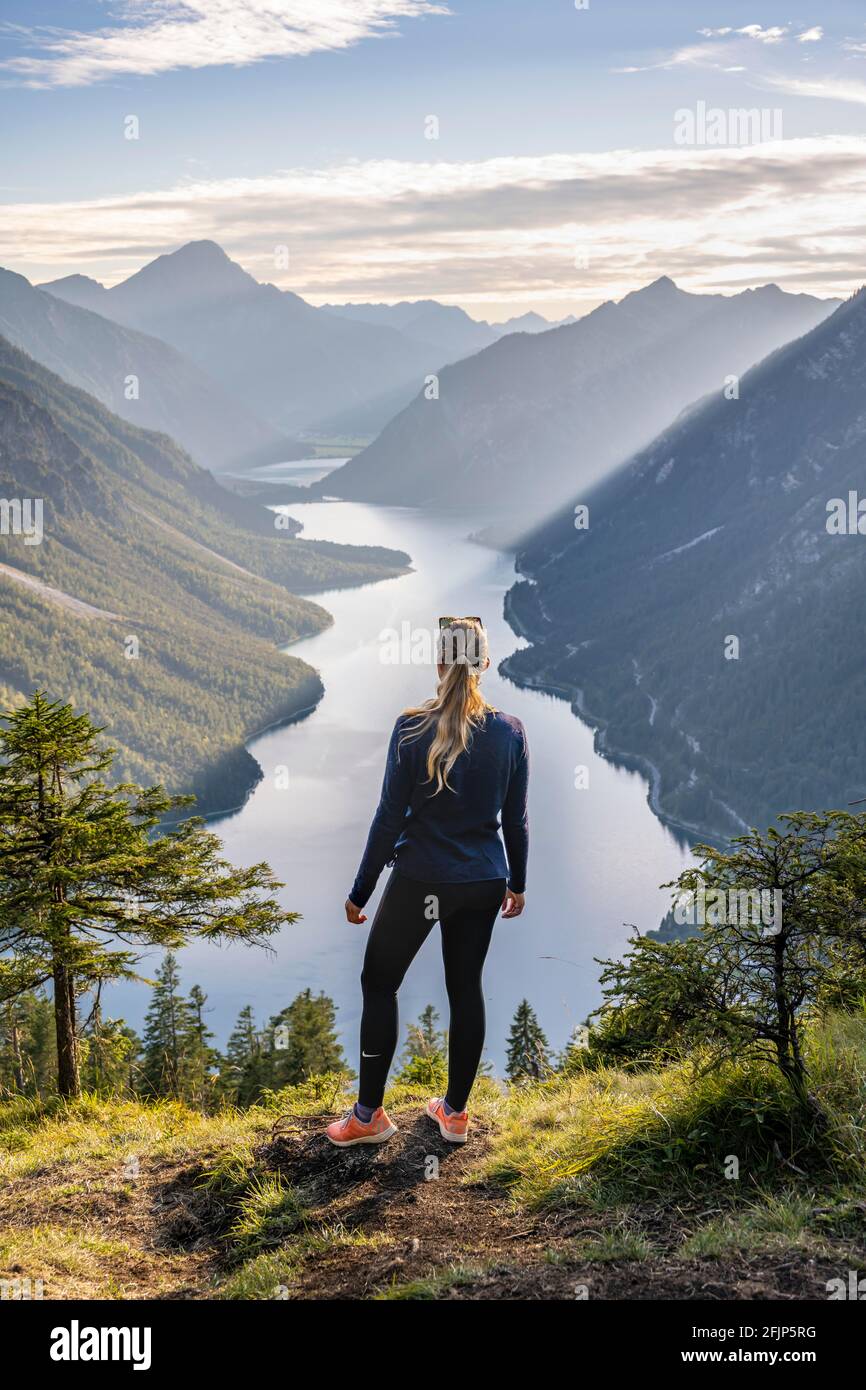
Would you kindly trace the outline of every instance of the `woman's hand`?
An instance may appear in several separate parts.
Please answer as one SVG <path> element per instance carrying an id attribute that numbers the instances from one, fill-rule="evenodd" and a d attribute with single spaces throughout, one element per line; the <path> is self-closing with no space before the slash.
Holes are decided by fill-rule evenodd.
<path id="1" fill-rule="evenodd" d="M 347 921 L 351 924 L 361 924 L 366 922 L 367 918 L 360 908 L 355 905 L 349 898 L 345 903 L 345 909 Z"/>
<path id="2" fill-rule="evenodd" d="M 509 889 L 506 892 L 502 906 L 502 918 L 513 918 L 519 916 L 523 911 L 525 904 L 525 894 L 521 893 L 516 893 Z"/>

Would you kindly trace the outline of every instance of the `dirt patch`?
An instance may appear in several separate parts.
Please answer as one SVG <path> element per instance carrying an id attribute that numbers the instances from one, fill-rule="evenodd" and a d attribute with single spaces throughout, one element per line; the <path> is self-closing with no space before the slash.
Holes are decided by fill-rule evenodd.
<path id="1" fill-rule="evenodd" d="M 805 1254 L 684 1261 L 673 1255 L 701 1211 L 652 1202 L 629 1209 L 628 1221 L 659 1253 L 648 1260 L 587 1261 L 571 1256 L 577 1241 L 602 1237 L 621 1223 L 623 1214 L 571 1211 L 533 1217 L 515 1208 L 501 1190 L 467 1180 L 489 1142 L 489 1130 L 476 1124 L 468 1146 L 447 1145 L 431 1122 L 415 1113 L 395 1116 L 400 1132 L 380 1148 L 334 1149 L 321 1134 L 321 1121 L 275 1137 L 256 1151 L 260 1164 L 298 1187 L 311 1210 L 309 1219 L 385 1237 L 380 1247 L 337 1247 L 312 1257 L 292 1287 L 292 1297 L 314 1299 L 356 1299 L 375 1295 L 395 1286 L 434 1279 L 436 1286 L 424 1295 L 445 1299 L 685 1299 L 796 1298 L 823 1296 L 825 1281 L 839 1274 L 839 1262 L 819 1262 Z"/>
<path id="2" fill-rule="evenodd" d="M 467 1146 L 449 1146 L 426 1116 L 411 1111 L 395 1113 L 399 1131 L 386 1146 L 336 1150 L 322 1135 L 328 1117 L 282 1123 L 254 1152 L 258 1174 L 278 1174 L 298 1191 L 306 1211 L 306 1230 L 335 1229 L 377 1238 L 375 1244 L 325 1240 L 313 1249 L 290 1284 L 290 1298 L 317 1300 L 359 1300 L 413 1286 L 417 1296 L 446 1300 L 697 1300 L 826 1298 L 826 1282 L 849 1268 L 849 1251 L 820 1258 L 782 1244 L 772 1253 L 736 1253 L 720 1259 L 682 1259 L 678 1253 L 686 1235 L 718 1213 L 696 1203 L 648 1202 L 620 1211 L 569 1210 L 534 1215 L 517 1209 L 500 1189 L 472 1181 L 478 1160 L 490 1143 L 490 1130 L 476 1123 Z M 0 1194 L 0 1249 L 11 1253 L 6 1264 L 0 1255 L 0 1278 L 43 1278 L 46 1299 L 199 1299 L 213 1297 L 223 1279 L 237 1269 L 237 1252 L 226 1239 L 235 1210 L 232 1200 L 201 1185 L 202 1175 L 219 1154 L 199 1151 L 194 1159 L 142 1161 L 134 1181 L 104 1166 L 78 1166 L 66 1186 L 55 1169 L 7 1183 Z M 589 1259 L 586 1248 L 625 1232 L 648 1243 L 648 1258 Z M 60 1232 L 62 1238 L 45 1237 L 46 1227 Z"/>
<path id="3" fill-rule="evenodd" d="M 196 1298 L 208 1295 L 214 1268 L 213 1241 L 199 1241 L 182 1250 L 164 1237 L 166 1213 L 174 1207 L 173 1193 L 188 1182 L 188 1165 L 174 1162 L 142 1162 L 137 1179 L 103 1169 L 75 1166 L 74 1180 L 64 1184 L 55 1169 L 5 1183 L 0 1200 L 0 1253 L 0 1278 L 42 1279 L 45 1299 L 93 1299 Z"/>

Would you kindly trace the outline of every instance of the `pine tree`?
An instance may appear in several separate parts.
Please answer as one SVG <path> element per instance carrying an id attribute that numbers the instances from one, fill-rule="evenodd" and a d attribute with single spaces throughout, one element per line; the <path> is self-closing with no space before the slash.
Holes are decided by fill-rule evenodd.
<path id="1" fill-rule="evenodd" d="M 248 1106 L 256 1101 L 267 1083 L 268 1073 L 261 1038 L 256 1029 L 252 1007 L 248 1005 L 241 1010 L 236 1024 L 228 1040 L 225 1057 L 220 1076 L 220 1093 L 238 1106 Z"/>
<path id="2" fill-rule="evenodd" d="M 143 1039 L 141 1077 L 143 1089 L 152 1096 L 180 1098 L 184 1093 L 184 1068 L 183 1045 L 190 1032 L 193 1022 L 189 1004 L 180 993 L 180 981 L 175 956 L 169 951 L 157 973 L 151 1003 L 147 1012 Z"/>
<path id="3" fill-rule="evenodd" d="M 312 1076 L 346 1069 L 346 1061 L 336 1033 L 335 1022 L 336 1009 L 332 999 L 322 992 L 316 997 L 308 987 L 299 994 L 287 1008 L 270 1020 L 267 1031 L 269 1045 L 268 1056 L 269 1085 L 274 1089 L 289 1085 L 297 1085 Z"/>
<path id="4" fill-rule="evenodd" d="M 56 1089 L 57 1067 L 57 1048 L 53 1001 L 41 993 L 33 997 L 33 1003 L 29 1012 L 28 1062 L 33 1081 L 34 1091 L 37 1096 L 50 1095 Z"/>
<path id="5" fill-rule="evenodd" d="M 137 1035 L 124 1021 L 103 1017 L 98 991 L 91 1013 L 81 1033 L 82 1050 L 81 1079 L 83 1088 L 103 1096 L 126 1096 L 133 1090 L 132 1075 L 140 1045 Z"/>
<path id="6" fill-rule="evenodd" d="M 542 1079 L 552 1070 L 548 1042 L 535 1013 L 525 998 L 516 1010 L 509 1034 L 506 1071 L 511 1082 Z"/>
<path id="7" fill-rule="evenodd" d="M 428 1057 L 435 1053 L 447 1053 L 447 1034 L 438 1028 L 439 1015 L 432 1003 L 428 1005 L 423 1010 L 416 1023 L 408 1025 L 406 1042 L 403 1057 L 407 1061 L 414 1057 Z"/>
<path id="8" fill-rule="evenodd" d="M 401 1065 L 394 1079 L 399 1084 L 421 1086 L 432 1091 L 444 1092 L 447 1081 L 447 1033 L 438 1028 L 439 1015 L 432 1004 L 427 1004 L 416 1023 L 408 1025 L 405 1045 L 400 1059 Z"/>
<path id="9" fill-rule="evenodd" d="M 51 1089 L 56 1072 L 56 1049 L 53 1025 L 53 1009 L 51 1003 L 43 994 L 28 991 L 5 1001 L 0 1008 L 0 1091 L 37 1097 Z"/>
<path id="10" fill-rule="evenodd" d="M 132 784 L 106 785 L 115 751 L 98 743 L 99 729 L 86 717 L 38 692 L 29 703 L 4 716 L 0 740 L 0 1003 L 52 981 L 57 1049 L 57 1089 L 63 1097 L 80 1094 L 77 998 L 106 979 L 135 978 L 136 954 L 129 947 L 176 949 L 195 937 L 260 945 L 284 924 L 298 919 L 281 908 L 269 891 L 280 886 L 265 863 L 238 871 L 220 858 L 221 842 L 195 819 L 187 819 L 171 830 L 156 834 L 166 810 L 190 804 L 192 797 L 169 797 L 161 787 L 141 788 Z"/>
<path id="11" fill-rule="evenodd" d="M 207 997 L 198 985 L 194 985 L 190 991 L 188 1011 L 188 1030 L 182 1039 L 183 1061 L 183 1084 L 185 1093 L 192 1102 L 200 1106 L 205 1105 L 212 1095 L 219 1072 L 219 1055 L 211 1045 L 214 1036 L 203 1021 Z"/>

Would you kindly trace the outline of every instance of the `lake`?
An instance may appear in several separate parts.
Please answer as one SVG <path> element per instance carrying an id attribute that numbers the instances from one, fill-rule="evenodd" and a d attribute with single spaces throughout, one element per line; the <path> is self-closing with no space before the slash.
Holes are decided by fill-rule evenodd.
<path id="1" fill-rule="evenodd" d="M 343 911 L 379 795 L 387 742 L 397 713 L 434 692 L 434 668 L 417 664 L 386 664 L 382 633 L 435 628 L 439 614 L 479 614 L 488 628 L 492 664 L 483 682 L 488 701 L 525 722 L 530 748 L 530 854 L 526 910 L 521 918 L 497 925 L 485 975 L 488 1022 L 487 1056 L 501 1072 L 511 1017 L 524 996 L 535 1009 L 552 1046 L 559 1049 L 600 999 L 595 956 L 619 956 L 634 923 L 642 932 L 657 927 L 670 898 L 658 885 L 676 876 L 689 858 L 686 847 L 649 811 L 645 778 L 607 763 L 594 752 L 592 731 L 575 717 L 566 701 L 515 686 L 494 668 L 521 643 L 503 619 L 503 596 L 515 578 L 512 558 L 470 542 L 467 518 L 346 502 L 317 502 L 284 508 L 303 524 L 305 537 L 402 549 L 412 556 L 413 572 L 376 584 L 314 595 L 334 617 L 333 627 L 290 648 L 321 672 L 326 694 L 314 712 L 299 722 L 270 731 L 249 744 L 265 776 L 241 810 L 214 823 L 230 860 L 241 865 L 265 858 L 286 886 L 282 898 L 303 920 L 282 932 L 272 952 L 196 944 L 179 954 L 185 992 L 197 982 L 209 997 L 208 1023 L 222 1047 L 241 1007 L 250 1002 L 261 1024 L 307 986 L 334 997 L 347 1058 L 356 1067 L 360 997 L 359 978 L 367 928 L 347 925 Z M 400 997 L 401 1026 L 413 1020 L 429 1002 L 448 1018 L 436 927 L 408 974 Z M 140 1028 L 150 991 L 123 985 L 111 991 L 112 1008 Z M 588 786 L 575 787 L 577 767 L 586 767 Z M 389 871 L 366 910 L 370 920 Z"/>

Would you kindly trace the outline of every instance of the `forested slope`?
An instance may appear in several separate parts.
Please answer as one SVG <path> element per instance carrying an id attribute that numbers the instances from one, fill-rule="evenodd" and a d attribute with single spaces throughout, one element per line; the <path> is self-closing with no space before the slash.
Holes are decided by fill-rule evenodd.
<path id="1" fill-rule="evenodd" d="M 408 557 L 373 547 L 346 547 L 298 540 L 296 525 L 282 532 L 266 509 L 226 492 L 166 437 L 137 430 L 0 340 L 0 498 L 41 500 L 44 534 L 40 544 L 27 544 L 23 534 L 0 534 L 0 695 L 11 700 L 30 694 L 37 684 L 91 712 L 120 750 L 118 771 L 137 780 L 163 780 L 172 790 L 194 789 L 213 807 L 236 803 L 258 775 L 242 743 L 252 731 L 309 705 L 321 695 L 320 681 L 312 668 L 277 648 L 328 625 L 328 613 L 296 592 L 364 582 L 400 572 Z M 110 616 L 87 614 L 82 603 Z"/>
<path id="2" fill-rule="evenodd" d="M 510 674 L 581 694 L 582 708 L 606 724 L 602 741 L 611 750 L 646 758 L 658 768 L 657 806 L 674 821 L 721 833 L 771 821 L 783 809 L 841 806 L 866 795 L 866 731 L 860 717 L 866 698 L 864 581 L 866 577 L 866 538 L 858 532 L 857 495 L 863 492 L 866 370 L 866 292 L 862 291 L 809 334 L 775 353 L 741 380 L 738 400 L 719 391 L 697 406 L 590 497 L 588 529 L 576 529 L 570 508 L 536 535 L 519 558 L 520 570 L 536 582 L 519 584 L 508 599 L 512 619 L 535 643 L 508 661 Z M 853 532 L 834 533 L 827 505 L 839 498 L 847 510 L 853 497 Z"/>

